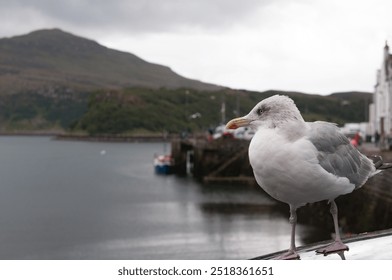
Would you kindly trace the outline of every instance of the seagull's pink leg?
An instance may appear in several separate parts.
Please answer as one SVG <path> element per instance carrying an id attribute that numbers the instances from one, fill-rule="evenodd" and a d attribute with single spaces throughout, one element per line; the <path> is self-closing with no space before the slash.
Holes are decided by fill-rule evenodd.
<path id="1" fill-rule="evenodd" d="M 336 204 L 333 199 L 332 201 L 331 199 L 331 204 L 330 211 L 332 215 L 335 229 L 335 241 L 331 244 L 326 247 L 317 250 L 315 251 L 319 254 L 324 254 L 324 256 L 334 253 L 338 253 L 341 256 L 342 253 L 344 258 L 344 256 L 343 252 L 349 250 L 349 247 L 342 242 L 340 235 L 338 223 L 338 209 Z"/>
<path id="2" fill-rule="evenodd" d="M 296 208 L 295 208 L 290 205 L 290 216 L 289 221 L 292 227 L 291 232 L 291 241 L 289 251 L 281 255 L 274 259 L 281 260 L 299 260 L 300 258 L 296 251 L 295 240 L 295 231 L 297 219 L 296 210 Z"/>

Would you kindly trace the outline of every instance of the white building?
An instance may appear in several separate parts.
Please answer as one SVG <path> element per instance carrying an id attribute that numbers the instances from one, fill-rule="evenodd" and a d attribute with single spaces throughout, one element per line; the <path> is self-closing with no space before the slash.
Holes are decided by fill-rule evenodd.
<path id="1" fill-rule="evenodd" d="M 377 72 L 377 80 L 374 93 L 373 100 L 373 104 L 370 105 L 369 110 L 369 122 L 372 129 L 375 134 L 376 130 L 381 136 L 381 141 L 387 137 L 391 134 L 392 130 L 392 56 L 389 52 L 389 47 L 386 42 L 384 49 L 382 63 L 381 68 Z"/>

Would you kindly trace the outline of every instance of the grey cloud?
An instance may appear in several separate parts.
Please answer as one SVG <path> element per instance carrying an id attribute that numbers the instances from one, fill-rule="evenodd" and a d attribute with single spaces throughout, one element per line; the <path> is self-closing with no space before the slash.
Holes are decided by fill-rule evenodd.
<path id="1" fill-rule="evenodd" d="M 115 0 L 111 1 L 103 0 L 74 0 L 62 1 L 40 0 L 33 1 L 27 0 L 18 0 L 8 1 L 0 0 L 1 9 L 0 15 L 5 16 L 11 11 L 16 14 L 21 11 L 28 10 L 30 15 L 37 15 L 37 22 L 49 22 L 62 23 L 66 26 L 73 26 L 88 29 L 118 30 L 137 33 L 142 32 L 163 32 L 183 30 L 189 28 L 196 28 L 212 30 L 218 30 L 229 28 L 255 12 L 258 7 L 269 4 L 272 0 L 176 0 Z M 16 22 L 16 24 L 23 24 L 23 22 Z M 12 18 L 8 15 L 8 21 Z"/>

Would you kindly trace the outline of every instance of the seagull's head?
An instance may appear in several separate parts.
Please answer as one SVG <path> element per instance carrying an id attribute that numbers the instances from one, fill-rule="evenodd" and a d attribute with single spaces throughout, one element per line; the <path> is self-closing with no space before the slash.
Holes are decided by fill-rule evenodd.
<path id="1" fill-rule="evenodd" d="M 272 128 L 277 127 L 285 123 L 293 121 L 304 122 L 302 117 L 293 100 L 287 96 L 279 95 L 275 95 L 261 101 L 245 116 L 238 118 L 232 120 L 227 123 L 226 128 L 230 129 L 234 129 L 246 126 L 250 126 L 256 129 L 260 127 L 267 127 Z"/>

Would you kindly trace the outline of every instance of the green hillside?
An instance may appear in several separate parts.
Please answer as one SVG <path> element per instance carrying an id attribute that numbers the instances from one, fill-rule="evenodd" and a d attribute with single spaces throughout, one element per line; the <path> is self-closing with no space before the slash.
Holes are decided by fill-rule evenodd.
<path id="1" fill-rule="evenodd" d="M 269 96 L 276 94 L 285 94 L 291 96 L 307 121 L 323 120 L 337 123 L 342 125 L 346 122 L 361 122 L 366 120 L 364 107 L 371 97 L 371 93 L 367 95 L 368 99 L 358 99 L 352 96 L 348 102 L 344 102 L 338 97 L 327 97 L 297 93 L 273 91 L 261 92 L 252 92 L 229 90 L 223 90 L 216 92 L 199 92 L 194 90 L 184 89 L 172 90 L 162 89 L 158 90 L 137 88 L 108 92 L 103 91 L 94 93 L 90 97 L 87 111 L 73 128 L 87 131 L 91 134 L 111 133 L 115 134 L 136 131 L 163 131 L 174 132 L 204 130 L 215 127 L 222 122 L 221 106 L 224 101 L 226 110 L 225 121 L 240 115 L 247 114 L 256 103 Z"/>
<path id="2" fill-rule="evenodd" d="M 326 96 L 310 95 L 301 93 L 273 91 L 259 92 L 252 92 L 227 89 L 213 92 L 188 89 L 158 89 L 132 88 L 120 90 L 102 90 L 91 92 L 70 92 L 60 87 L 52 90 L 51 94 L 45 94 L 33 91 L 9 95 L 0 96 L 0 131 L 22 131 L 51 130 L 86 131 L 91 134 L 109 134 L 159 132 L 166 131 L 176 133 L 184 131 L 200 131 L 215 127 L 222 122 L 221 106 L 224 101 L 226 110 L 225 121 L 237 116 L 246 114 L 258 101 L 275 94 L 286 94 L 293 98 L 306 121 L 324 120 L 337 123 L 341 125 L 347 122 L 362 122 L 366 120 L 366 108 L 373 95 L 360 93 L 362 98 L 353 93 L 348 99 L 340 98 L 340 95 Z"/>
<path id="3" fill-rule="evenodd" d="M 0 95 L 0 132 L 6 133 L 29 132 L 35 132 L 40 131 L 45 132 L 62 131 L 66 130 L 79 120 L 82 115 L 87 111 L 88 99 L 89 94 L 83 93 L 73 92 L 60 87 L 52 90 L 49 95 L 34 91 L 17 93 L 10 95 Z"/>

